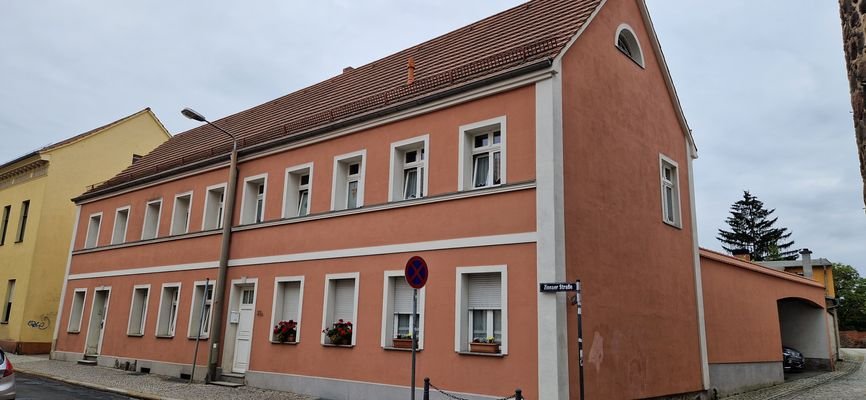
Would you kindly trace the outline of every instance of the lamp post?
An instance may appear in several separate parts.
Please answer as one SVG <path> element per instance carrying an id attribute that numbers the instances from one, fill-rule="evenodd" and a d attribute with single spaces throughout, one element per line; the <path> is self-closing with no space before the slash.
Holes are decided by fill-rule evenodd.
<path id="1" fill-rule="evenodd" d="M 236 193 L 238 148 L 238 142 L 236 137 L 227 131 L 207 120 L 204 116 L 190 108 L 185 108 L 180 112 L 187 118 L 206 123 L 230 137 L 233 143 L 230 159 L 229 175 L 225 197 L 222 227 L 222 236 L 217 281 L 213 296 L 213 316 L 210 322 L 212 327 L 216 325 L 216 329 L 210 328 L 209 350 L 207 374 L 204 382 L 210 382 L 217 379 L 216 373 L 217 363 L 222 337 L 222 332 L 220 328 L 222 321 L 225 286 L 231 237 L 231 231 Z"/>

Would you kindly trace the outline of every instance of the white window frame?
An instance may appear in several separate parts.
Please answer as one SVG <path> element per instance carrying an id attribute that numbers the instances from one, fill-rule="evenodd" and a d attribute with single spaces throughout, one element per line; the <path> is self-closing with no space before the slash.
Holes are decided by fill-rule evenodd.
<path id="1" fill-rule="evenodd" d="M 139 285 L 134 285 L 133 287 L 130 306 L 127 334 L 129 336 L 144 336 L 146 323 L 148 305 L 150 298 L 150 292 L 151 284 L 141 284 Z M 145 295 L 143 303 L 141 306 L 141 319 L 139 322 L 139 328 L 137 333 L 132 331 L 133 320 L 136 298 L 136 290 L 145 289 Z"/>
<path id="2" fill-rule="evenodd" d="M 679 170 L 678 164 L 672 159 L 660 153 L 659 158 L 659 175 L 660 181 L 661 203 L 662 219 L 664 223 L 682 229 L 682 219 L 680 187 Z M 671 213 L 674 219 L 673 221 L 668 220 L 667 202 L 665 192 L 667 187 L 671 187 L 671 192 L 673 196 L 672 202 L 674 209 Z M 672 169 L 674 181 L 667 181 L 664 174 L 667 165 Z"/>
<path id="3" fill-rule="evenodd" d="M 390 147 L 389 194 L 389 201 L 398 201 L 405 200 L 405 170 L 409 168 L 422 168 L 424 173 L 417 177 L 421 187 L 416 199 L 426 197 L 428 191 L 429 161 L 429 134 L 424 135 L 411 138 L 392 143 Z M 407 167 L 405 163 L 405 153 L 414 150 L 420 150 L 419 155 L 423 154 L 423 160 L 414 162 L 412 166 Z"/>
<path id="4" fill-rule="evenodd" d="M 240 224 L 243 225 L 260 223 L 265 221 L 265 215 L 268 185 L 268 173 L 256 175 L 244 178 L 242 202 L 241 207 L 241 216 Z M 262 216 L 261 221 L 257 221 L 258 210 L 257 206 L 258 202 L 258 192 L 254 193 L 251 192 L 251 185 L 258 186 L 257 181 L 261 181 L 261 185 L 263 185 L 262 196 L 262 203 L 261 210 Z"/>
<path id="5" fill-rule="evenodd" d="M 206 187 L 205 194 L 205 205 L 203 210 L 202 225 L 202 231 L 221 229 L 223 226 L 225 218 L 225 199 L 227 188 L 227 183 L 222 183 Z M 211 192 L 218 189 L 222 189 L 222 204 L 212 205 Z M 208 218 L 208 214 L 212 207 L 219 207 L 213 210 L 217 213 L 216 217 L 217 219 L 216 224 L 212 227 L 209 226 L 210 218 Z M 221 210 L 218 213 L 217 210 Z"/>
<path id="6" fill-rule="evenodd" d="M 189 232 L 193 198 L 193 192 L 191 191 L 177 194 L 174 197 L 172 212 L 172 216 L 169 234 L 172 236 L 185 234 Z M 185 221 L 181 220 L 178 220 L 178 203 L 183 197 L 188 197 L 188 203 L 186 209 L 186 217 Z M 177 223 L 183 223 L 185 228 L 181 230 Z"/>
<path id="7" fill-rule="evenodd" d="M 394 299 L 392 295 L 393 290 L 392 279 L 396 278 L 405 280 L 405 274 L 404 270 L 390 270 L 384 271 L 383 288 L 383 298 L 381 338 L 381 347 L 386 348 L 392 348 L 392 340 L 394 337 Z M 418 345 L 419 350 L 423 349 L 426 334 L 424 334 L 426 287 L 418 290 L 418 328 L 419 332 Z M 412 324 L 412 318 L 410 315 L 410 332 Z"/>
<path id="8" fill-rule="evenodd" d="M 67 325 L 67 333 L 80 333 L 81 326 L 83 318 L 83 314 L 87 298 L 87 288 L 77 288 L 73 290 L 72 300 L 71 298 L 69 319 Z M 83 293 L 82 299 L 78 310 L 77 316 L 76 318 L 76 307 L 75 309 L 76 302 L 76 298 L 78 293 Z M 73 330 L 73 322 L 77 318 L 77 324 Z"/>
<path id="9" fill-rule="evenodd" d="M 160 292 L 160 298 L 155 334 L 158 337 L 164 338 L 173 337 L 176 335 L 177 327 L 176 322 L 180 310 L 181 296 L 181 290 L 182 284 L 179 282 L 174 282 L 170 283 L 163 283 Z M 168 324 L 168 328 L 175 328 L 173 329 L 168 329 L 168 334 L 161 334 L 160 329 L 163 318 L 163 305 L 165 300 L 166 288 L 177 288 L 177 305 L 174 317 L 172 321 L 167 321 Z"/>
<path id="10" fill-rule="evenodd" d="M 208 281 L 194 281 L 192 299 L 190 306 L 190 316 L 188 320 L 187 338 L 196 339 L 196 334 L 200 334 L 199 339 L 205 339 L 209 338 L 210 329 L 213 324 L 212 315 L 213 317 L 213 297 L 207 300 L 207 288 L 211 287 L 211 295 L 213 296 L 216 289 L 214 280 Z M 201 316 L 201 303 L 195 304 L 199 301 L 204 301 L 210 303 L 206 319 L 208 323 L 201 326 L 202 332 L 193 331 L 198 327 L 198 320 Z M 202 300 L 198 300 L 199 293 L 197 289 L 202 288 Z"/>
<path id="11" fill-rule="evenodd" d="M 127 235 L 129 223 L 129 219 L 131 215 L 131 206 L 125 206 L 116 209 L 115 213 L 115 217 L 113 225 L 112 235 L 111 240 L 111 244 L 121 244 L 126 242 Z M 124 210 L 126 214 L 126 218 L 123 225 L 122 233 L 119 234 L 118 230 L 119 226 L 118 225 L 119 217 Z"/>
<path id="12" fill-rule="evenodd" d="M 88 226 L 86 235 L 85 240 L 84 248 L 87 249 L 98 247 L 99 237 L 101 229 L 103 216 L 103 212 L 99 212 L 90 215 L 88 219 Z M 95 227 L 95 232 L 93 232 L 94 228 L 94 220 L 98 218 Z"/>
<path id="13" fill-rule="evenodd" d="M 278 304 L 282 303 L 280 295 L 280 284 L 284 283 L 299 282 L 299 289 L 298 308 L 296 311 L 297 318 L 295 321 L 297 325 L 296 328 L 296 337 L 295 342 L 299 343 L 301 339 L 301 327 L 304 293 L 304 288 L 305 276 L 283 276 L 281 277 L 276 277 L 274 283 L 274 291 L 272 305 L 271 328 L 268 332 L 270 341 L 276 341 L 276 335 L 273 334 L 273 329 L 282 318 L 277 312 Z"/>
<path id="14" fill-rule="evenodd" d="M 501 295 L 501 322 L 502 328 L 500 348 L 500 354 L 504 355 L 508 354 L 508 290 L 507 265 L 494 265 L 490 266 L 457 267 L 456 271 L 455 314 L 455 352 L 462 353 L 469 353 L 469 330 L 471 327 L 468 315 L 468 311 L 467 296 L 464 292 L 464 275 L 487 273 L 500 273 Z"/>
<path id="15" fill-rule="evenodd" d="M 645 68 L 645 61 L 641 45 L 633 28 L 629 25 L 625 23 L 621 23 L 618 27 L 614 36 L 614 45 L 618 51 L 622 52 L 626 56 L 642 68 Z M 626 41 L 631 43 L 627 43 L 627 45 L 632 45 L 636 48 L 628 50 L 638 53 L 629 55 L 626 51 L 620 48 L 619 43 L 619 37 L 625 30 L 630 37 L 626 36 Z"/>
<path id="16" fill-rule="evenodd" d="M 146 202 L 145 209 L 144 220 L 142 226 L 142 232 L 141 239 L 143 240 L 154 239 L 159 237 L 159 232 L 161 216 L 163 209 L 163 198 L 158 199 Z M 159 208 L 156 216 L 155 223 L 153 231 L 153 236 L 148 237 L 147 232 L 149 216 L 152 214 L 150 213 L 151 205 L 159 203 Z"/>
<path id="17" fill-rule="evenodd" d="M 358 187 L 356 207 L 351 209 L 363 208 L 364 203 L 365 181 L 365 173 L 367 161 L 366 148 L 355 152 L 334 156 L 332 185 L 331 210 L 346 210 L 348 199 L 348 185 L 350 181 L 348 173 L 349 164 L 360 163 L 358 177 L 357 176 Z"/>
<path id="18" fill-rule="evenodd" d="M 505 115 L 493 118 L 465 125 L 459 126 L 458 149 L 458 191 L 464 191 L 489 188 L 507 184 L 507 119 Z M 481 150 L 475 152 L 474 143 L 474 137 L 485 132 L 489 133 L 496 130 L 497 124 L 500 132 L 500 141 L 498 145 L 500 154 L 500 183 L 494 185 L 492 181 L 493 171 L 493 157 L 489 157 L 489 184 L 482 187 L 474 188 L 473 173 L 474 169 L 473 158 L 474 154 L 483 152 L 494 153 L 496 145 L 492 144 Z"/>
<path id="19" fill-rule="evenodd" d="M 355 346 L 358 333 L 358 321 L 357 323 L 360 273 L 354 272 L 352 273 L 326 274 L 325 279 L 325 284 L 322 321 L 322 326 L 329 329 L 335 321 L 333 317 L 333 305 L 330 300 L 330 294 L 332 285 L 331 281 L 343 279 L 354 279 L 354 293 L 353 318 L 349 320 L 353 325 L 353 330 L 351 346 Z M 323 345 L 333 345 L 328 342 L 328 338 L 323 331 L 319 342 Z"/>
<path id="20" fill-rule="evenodd" d="M 314 164 L 312 162 L 290 167 L 285 170 L 283 205 L 281 218 L 289 218 L 309 215 L 311 207 Z M 299 203 L 301 190 L 307 190 L 307 202 L 304 214 L 300 215 Z M 303 186 L 300 182 L 300 178 L 305 175 L 309 175 L 309 183 Z"/>

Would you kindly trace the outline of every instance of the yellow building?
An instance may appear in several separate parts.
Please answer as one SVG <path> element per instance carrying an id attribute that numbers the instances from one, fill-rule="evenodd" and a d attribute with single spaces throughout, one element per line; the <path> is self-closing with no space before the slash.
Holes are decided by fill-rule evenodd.
<path id="1" fill-rule="evenodd" d="M 84 192 L 91 186 L 111 178 L 130 165 L 135 157 L 146 154 L 171 137 L 151 110 L 147 108 L 124 118 L 35 151 L 0 165 L 0 297 L 3 301 L 0 311 L 0 345 L 4 350 L 27 354 L 49 353 L 68 257 L 76 210 L 70 199 Z"/>
<path id="2" fill-rule="evenodd" d="M 801 258 L 796 260 L 780 261 L 768 261 L 758 262 L 758 264 L 775 269 L 807 277 L 824 285 L 825 289 L 825 297 L 829 300 L 836 300 L 836 295 L 833 274 L 833 263 L 824 258 L 811 259 L 811 253 L 807 248 L 800 252 Z"/>

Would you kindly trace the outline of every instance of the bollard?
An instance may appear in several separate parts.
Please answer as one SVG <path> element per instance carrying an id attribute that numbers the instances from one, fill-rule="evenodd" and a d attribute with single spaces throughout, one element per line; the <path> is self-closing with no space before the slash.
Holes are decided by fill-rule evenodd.
<path id="1" fill-rule="evenodd" d="M 430 381 L 429 377 L 425 377 L 424 380 L 423 399 L 424 400 L 429 400 L 429 397 Z"/>
<path id="2" fill-rule="evenodd" d="M 524 398 L 522 395 L 522 390 L 519 388 L 518 387 L 515 391 L 515 400 L 524 400 Z"/>

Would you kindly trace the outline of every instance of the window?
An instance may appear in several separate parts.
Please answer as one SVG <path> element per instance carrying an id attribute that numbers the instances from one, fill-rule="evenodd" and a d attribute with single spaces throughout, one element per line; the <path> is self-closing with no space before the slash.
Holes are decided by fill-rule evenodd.
<path id="1" fill-rule="evenodd" d="M 8 323 L 10 319 L 12 308 L 14 296 L 15 282 L 17 282 L 13 279 L 8 281 L 7 287 L 6 298 L 3 316 L 2 323 Z"/>
<path id="2" fill-rule="evenodd" d="M 19 226 L 17 235 L 16 242 L 23 242 L 26 228 L 30 205 L 30 200 L 22 201 L 21 210 L 21 214 L 19 222 Z"/>
<path id="3" fill-rule="evenodd" d="M 330 274 L 326 276 L 323 323 L 324 327 L 331 327 L 333 323 L 341 319 L 345 322 L 351 322 L 356 325 L 357 302 L 359 273 L 349 273 L 347 274 Z M 331 344 L 330 340 L 327 335 L 322 334 L 322 344 Z M 352 345 L 356 344 L 357 330 L 354 328 L 351 340 Z"/>
<path id="4" fill-rule="evenodd" d="M 11 205 L 6 205 L 3 210 L 3 215 L 0 228 L 0 246 L 5 245 L 5 240 L 8 228 L 8 224 L 11 212 Z"/>
<path id="5" fill-rule="evenodd" d="M 414 289 L 406 281 L 403 270 L 398 271 L 386 271 L 384 277 L 383 309 L 382 326 L 382 347 L 392 347 L 392 338 L 404 337 L 412 332 L 411 328 L 414 324 L 419 333 L 418 338 L 418 349 L 423 348 L 424 306 L 425 289 L 418 290 L 418 314 L 412 315 Z"/>
<path id="6" fill-rule="evenodd" d="M 286 171 L 284 201 L 282 217 L 287 218 L 303 216 L 309 214 L 313 167 L 312 163 L 302 165 L 288 168 Z"/>
<path id="7" fill-rule="evenodd" d="M 389 196 L 390 201 L 396 201 L 424 197 L 426 193 L 427 181 L 427 151 L 428 135 L 414 138 L 391 144 L 391 164 Z"/>
<path id="8" fill-rule="evenodd" d="M 643 57 L 641 48 L 632 28 L 626 24 L 621 24 L 616 31 L 615 42 L 615 46 L 624 54 L 640 66 L 644 67 Z"/>
<path id="9" fill-rule="evenodd" d="M 244 193 L 241 218 L 241 224 L 250 224 L 259 223 L 264 220 L 264 213 L 267 175 L 258 175 L 260 176 L 249 177 L 244 180 Z"/>
<path id="10" fill-rule="evenodd" d="M 128 335 L 135 336 L 140 336 L 144 334 L 144 326 L 145 326 L 150 285 L 135 285 L 133 290 L 128 327 Z"/>
<path id="11" fill-rule="evenodd" d="M 190 314 L 190 323 L 188 329 L 188 337 L 192 338 L 196 338 L 196 331 L 199 331 L 198 337 L 203 338 L 208 338 L 212 313 L 212 309 L 214 282 L 199 281 L 195 282 L 195 286 Z"/>
<path id="12" fill-rule="evenodd" d="M 111 240 L 111 244 L 120 244 L 126 242 L 126 236 L 128 225 L 129 213 L 130 207 L 125 207 L 116 209 L 113 231 Z"/>
<path id="13" fill-rule="evenodd" d="M 74 289 L 68 324 L 67 329 L 68 332 L 80 332 L 82 318 L 87 289 Z"/>
<path id="14" fill-rule="evenodd" d="M 176 235 L 188 233 L 189 227 L 190 210 L 192 199 L 192 192 L 178 195 L 175 197 L 173 210 L 172 213 L 172 220 L 170 228 L 170 235 Z"/>
<path id="15" fill-rule="evenodd" d="M 161 199 L 153 201 L 147 203 L 145 212 L 144 223 L 142 233 L 142 240 L 151 239 L 155 238 L 158 236 L 161 213 L 161 208 L 162 200 Z"/>
<path id="16" fill-rule="evenodd" d="M 86 235 L 85 244 L 85 248 L 92 248 L 98 246 L 98 239 L 100 231 L 102 213 L 98 213 L 90 216 Z"/>
<path id="17" fill-rule="evenodd" d="M 205 209 L 203 219 L 203 223 L 202 230 L 208 230 L 219 229 L 223 227 L 224 209 L 226 185 L 224 184 L 208 187 L 205 202 Z"/>
<path id="18" fill-rule="evenodd" d="M 456 309 L 457 329 L 455 335 L 455 351 L 462 352 L 467 352 L 469 348 L 469 343 L 476 339 L 488 339 L 492 337 L 498 343 L 502 354 L 507 354 L 507 281 L 506 268 L 502 266 L 490 267 L 466 267 L 458 268 L 457 275 L 457 294 Z"/>
<path id="19" fill-rule="evenodd" d="M 173 337 L 175 334 L 175 327 L 177 316 L 180 291 L 180 283 L 173 284 L 164 284 L 162 288 L 156 335 L 162 337 Z"/>
<path id="20" fill-rule="evenodd" d="M 304 277 L 279 277 L 275 279 L 275 289 L 272 320 L 272 326 L 276 326 L 281 321 L 287 321 L 292 320 L 297 323 L 296 330 L 296 342 L 300 342 L 300 325 L 303 294 Z M 271 341 L 277 341 L 276 337 L 271 330 Z"/>
<path id="21" fill-rule="evenodd" d="M 334 170 L 332 200 L 331 205 L 333 210 L 340 210 L 357 208 L 363 206 L 364 192 L 364 182 L 365 170 L 364 159 L 366 155 L 366 149 L 361 151 L 335 157 L 334 162 Z"/>
<path id="22" fill-rule="evenodd" d="M 459 190 L 468 190 L 495 186 L 506 182 L 506 164 L 505 160 L 506 148 L 506 117 L 499 117 L 493 119 L 460 127 L 460 139 L 459 157 L 462 167 L 458 170 Z"/>
<path id="23" fill-rule="evenodd" d="M 681 218 L 679 194 L 679 189 L 678 168 L 677 163 L 667 157 L 660 155 L 660 171 L 661 193 L 663 222 L 677 227 L 681 227 Z"/>

